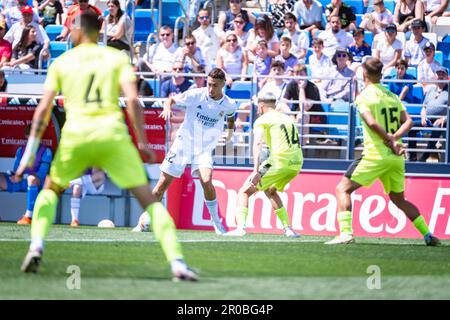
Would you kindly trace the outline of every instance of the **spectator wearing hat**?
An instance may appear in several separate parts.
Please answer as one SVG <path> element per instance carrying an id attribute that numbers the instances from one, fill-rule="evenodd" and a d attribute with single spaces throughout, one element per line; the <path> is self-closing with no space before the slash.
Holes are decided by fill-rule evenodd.
<path id="1" fill-rule="evenodd" d="M 4 38 L 11 43 L 12 47 L 15 48 L 21 39 L 25 27 L 29 26 L 34 28 L 36 35 L 36 43 L 41 46 L 41 49 L 45 50 L 43 56 L 44 58 L 48 57 L 48 51 L 50 40 L 47 34 L 44 29 L 40 24 L 33 21 L 34 11 L 31 6 L 26 5 L 21 8 L 23 19 L 15 24 L 9 29 Z"/>
<path id="2" fill-rule="evenodd" d="M 447 110 L 449 103 L 449 92 L 448 82 L 441 82 L 430 88 L 425 97 L 421 114 L 421 119 L 414 122 L 414 127 L 418 126 L 427 127 L 432 126 L 438 128 L 443 128 L 447 121 Z M 437 142 L 435 139 L 440 137 L 443 131 L 431 130 L 431 138 L 427 145 L 427 149 L 436 149 Z M 435 162 L 439 161 L 439 157 L 436 153 L 430 152 L 424 152 L 419 161 Z M 448 80 L 448 69 L 442 66 L 436 68 L 437 80 Z M 416 148 L 416 140 L 408 140 L 408 149 Z M 416 161 L 417 157 L 415 152 L 410 152 L 409 157 L 409 161 Z M 407 134 L 411 138 L 415 138 L 417 134 L 417 130 L 412 130 Z M 426 118 L 430 116 L 436 116 L 432 118 Z"/>
<path id="3" fill-rule="evenodd" d="M 314 39 L 317 31 L 323 29 L 322 22 L 322 9 L 321 5 L 318 1 L 314 0 L 300 0 L 295 4 L 294 9 L 294 14 L 301 20 L 300 29 L 304 30 L 310 33 Z"/>
<path id="4" fill-rule="evenodd" d="M 374 11 L 365 15 L 360 25 L 360 27 L 373 33 L 376 34 L 383 32 L 387 25 L 393 22 L 393 16 L 391 12 L 385 7 L 383 0 L 373 0 L 373 7 Z"/>
<path id="5" fill-rule="evenodd" d="M 330 70 L 329 76 L 330 80 L 324 80 L 322 86 L 320 87 L 321 95 L 321 100 L 330 103 L 334 101 L 339 100 L 348 102 L 350 99 L 350 88 L 354 78 L 355 72 L 349 68 L 347 62 L 352 58 L 348 51 L 344 48 L 337 48 L 332 60 L 335 67 Z"/>
<path id="6" fill-rule="evenodd" d="M 397 26 L 398 32 L 406 32 L 411 30 L 411 24 L 416 20 L 424 20 L 424 14 L 423 5 L 421 0 L 400 0 L 396 1 L 394 13 L 394 22 Z"/>
<path id="7" fill-rule="evenodd" d="M 0 68 L 2 68 L 11 58 L 12 52 L 12 48 L 11 43 L 4 39 L 5 33 L 6 24 L 5 21 L 0 21 Z"/>
<path id="8" fill-rule="evenodd" d="M 229 10 L 220 12 L 218 20 L 219 29 L 225 32 L 233 30 L 233 22 L 235 18 L 238 14 L 241 14 L 246 26 L 249 22 L 255 25 L 256 18 L 253 14 L 249 14 L 246 10 L 242 9 L 242 0 L 229 0 Z"/>
<path id="9" fill-rule="evenodd" d="M 304 62 L 305 56 L 306 58 L 307 51 L 310 45 L 309 36 L 307 32 L 302 30 L 299 30 L 297 26 L 297 19 L 293 13 L 287 13 L 284 17 L 284 21 L 285 27 L 280 38 L 287 37 L 291 38 L 291 45 L 290 52 L 294 55 L 300 60 Z"/>
<path id="10" fill-rule="evenodd" d="M 374 57 L 380 60 L 384 64 L 383 71 L 383 75 L 385 76 L 389 75 L 392 70 L 400 59 L 402 55 L 403 47 L 402 42 L 396 38 L 397 34 L 397 28 L 395 24 L 391 23 L 386 28 L 384 32 L 384 36 L 380 36 L 374 49 Z"/>
<path id="11" fill-rule="evenodd" d="M 441 67 L 440 63 L 435 59 L 435 45 L 429 41 L 425 44 L 424 49 L 425 55 L 425 59 L 420 62 L 417 68 L 418 80 L 424 88 L 425 94 L 430 88 L 436 86 L 432 83 L 428 82 L 422 82 L 425 81 L 437 80 L 437 74 L 436 72 L 439 67 Z"/>
<path id="12" fill-rule="evenodd" d="M 331 17 L 336 16 L 340 17 L 341 25 L 342 29 L 346 31 L 352 31 L 356 26 L 356 17 L 351 7 L 347 5 L 341 0 L 332 0 L 325 8 L 325 14 L 330 25 L 331 23 Z M 326 27 L 329 29 L 329 26 Z"/>
<path id="13" fill-rule="evenodd" d="M 19 22 L 23 19 L 23 15 L 22 8 L 26 6 L 31 7 L 27 5 L 27 0 L 17 0 L 16 6 L 10 8 L 4 13 L 6 20 L 6 24 L 8 29 L 12 27 L 15 23 Z M 36 23 L 40 23 L 41 19 L 39 17 L 38 13 L 34 10 L 32 10 L 32 21 Z"/>
<path id="14" fill-rule="evenodd" d="M 411 26 L 413 36 L 406 42 L 405 46 L 404 57 L 408 64 L 412 66 L 417 66 L 421 61 L 425 59 L 425 55 L 424 48 L 426 44 L 429 40 L 423 36 L 424 28 L 425 30 L 425 24 L 422 20 L 416 19 L 412 21 Z"/>
<path id="15" fill-rule="evenodd" d="M 331 27 L 325 31 L 320 33 L 318 37 L 323 40 L 324 48 L 322 52 L 330 58 L 333 56 L 337 47 L 347 47 L 353 42 L 353 38 L 349 35 L 348 35 L 346 31 L 341 28 L 341 20 L 338 15 L 334 15 L 329 18 L 329 23 Z"/>

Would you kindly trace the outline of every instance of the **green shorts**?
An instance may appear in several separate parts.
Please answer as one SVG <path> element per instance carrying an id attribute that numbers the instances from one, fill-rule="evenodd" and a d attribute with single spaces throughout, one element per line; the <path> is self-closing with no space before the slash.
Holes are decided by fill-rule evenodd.
<path id="1" fill-rule="evenodd" d="M 148 183 L 148 180 L 143 163 L 136 148 L 132 142 L 129 135 L 122 134 L 109 137 L 98 137 L 94 139 L 73 139 L 62 137 L 50 169 L 50 177 L 52 181 L 60 186 L 64 187 L 68 186 L 70 181 L 81 176 L 86 169 L 93 167 L 103 169 L 117 186 L 123 189 L 127 189 L 144 185 Z"/>
<path id="2" fill-rule="evenodd" d="M 260 167 L 261 179 L 257 186 L 256 186 L 258 190 L 264 191 L 273 186 L 280 192 L 284 191 L 285 186 L 299 174 L 301 166 L 296 168 L 288 167 L 289 168 L 283 167 L 275 168 L 271 166 L 268 162 L 263 162 Z"/>
<path id="3" fill-rule="evenodd" d="M 405 163 L 403 158 L 398 156 L 394 156 L 381 159 L 370 159 L 363 157 L 354 161 L 344 175 L 351 180 L 363 186 L 369 187 L 379 178 L 382 184 L 383 184 L 385 193 L 388 194 L 392 192 L 396 193 L 400 193 L 404 191 L 405 169 Z"/>

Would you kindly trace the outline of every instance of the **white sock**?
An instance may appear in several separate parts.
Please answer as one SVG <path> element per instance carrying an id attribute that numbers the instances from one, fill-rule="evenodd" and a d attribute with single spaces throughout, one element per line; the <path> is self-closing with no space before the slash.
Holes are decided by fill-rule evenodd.
<path id="1" fill-rule="evenodd" d="M 27 210 L 26 209 L 25 216 L 26 217 L 32 219 L 33 211 Z"/>
<path id="2" fill-rule="evenodd" d="M 71 201 L 71 211 L 72 221 L 75 220 L 79 220 L 79 212 L 81 199 L 79 198 L 73 198 L 72 196 Z"/>
<path id="3" fill-rule="evenodd" d="M 33 251 L 41 251 L 42 253 L 44 246 L 44 240 L 42 238 L 38 237 L 33 237 L 30 246 L 30 250 Z"/>
<path id="4" fill-rule="evenodd" d="M 213 220 L 219 221 L 218 209 L 217 200 L 218 199 L 213 199 L 215 200 L 205 200 L 206 205 L 211 216 Z"/>

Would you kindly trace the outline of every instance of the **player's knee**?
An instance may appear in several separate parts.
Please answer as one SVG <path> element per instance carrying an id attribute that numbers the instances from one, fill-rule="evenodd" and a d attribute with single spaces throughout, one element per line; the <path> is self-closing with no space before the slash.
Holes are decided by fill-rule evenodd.
<path id="1" fill-rule="evenodd" d="M 27 178 L 27 182 L 28 186 L 38 186 L 39 182 L 39 178 L 37 178 L 37 177 L 33 175 L 29 175 Z"/>
<path id="2" fill-rule="evenodd" d="M 250 183 L 246 183 L 240 188 L 239 193 L 244 194 L 248 195 L 246 196 L 251 196 L 256 191 L 255 187 L 251 184 Z"/>
<path id="3" fill-rule="evenodd" d="M 349 189 L 347 184 L 345 182 L 341 181 L 336 187 L 336 194 L 338 194 L 347 193 Z"/>
<path id="4" fill-rule="evenodd" d="M 264 191 L 266 195 L 266 196 L 270 198 L 276 194 L 276 189 L 274 188 L 270 188 Z"/>

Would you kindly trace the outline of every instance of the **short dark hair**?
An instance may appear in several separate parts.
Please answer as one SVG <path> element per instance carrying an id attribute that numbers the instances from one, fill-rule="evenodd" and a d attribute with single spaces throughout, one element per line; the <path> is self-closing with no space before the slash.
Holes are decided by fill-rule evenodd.
<path id="1" fill-rule="evenodd" d="M 97 14 L 94 13 L 90 11 L 89 11 L 82 13 L 80 17 L 80 27 L 83 32 L 87 34 L 98 34 L 101 28 L 102 22 Z"/>
<path id="2" fill-rule="evenodd" d="M 353 31 L 353 37 L 355 37 L 357 35 L 362 35 L 364 38 L 365 34 L 365 30 L 362 28 L 359 27 L 357 28 Z"/>
<path id="3" fill-rule="evenodd" d="M 218 68 L 214 68 L 209 72 L 208 77 L 211 77 L 212 79 L 221 80 L 225 81 L 226 76 L 224 71 L 222 69 Z"/>
<path id="4" fill-rule="evenodd" d="M 383 64 L 378 58 L 369 57 L 362 65 L 363 68 L 367 74 L 367 76 L 372 82 L 376 83 L 380 81 L 382 77 Z"/>
<path id="5" fill-rule="evenodd" d="M 293 13 L 289 12 L 284 15 L 284 20 L 291 19 L 295 22 L 297 22 L 297 18 Z"/>
<path id="6" fill-rule="evenodd" d="M 317 45 L 319 45 L 323 46 L 324 44 L 323 40 L 321 38 L 317 38 L 312 41 L 312 46 Z"/>
<path id="7" fill-rule="evenodd" d="M 395 65 L 395 67 L 398 67 L 402 65 L 405 67 L 406 70 L 408 67 L 408 62 L 406 60 L 402 59 L 400 59 L 400 61 L 399 59 Z"/>
<path id="8" fill-rule="evenodd" d="M 272 62 L 270 68 L 274 68 L 275 67 L 280 68 L 284 70 L 285 66 L 284 62 L 283 62 L 279 60 L 276 60 Z"/>

